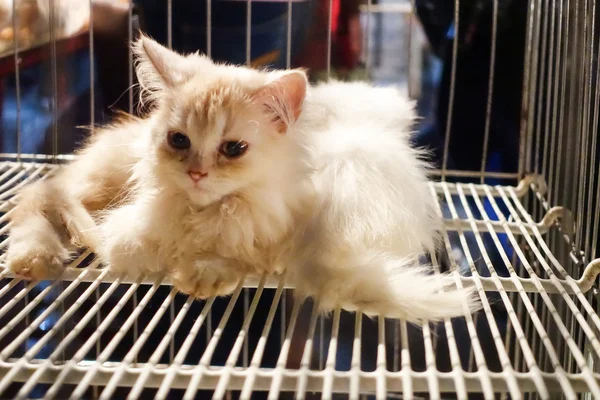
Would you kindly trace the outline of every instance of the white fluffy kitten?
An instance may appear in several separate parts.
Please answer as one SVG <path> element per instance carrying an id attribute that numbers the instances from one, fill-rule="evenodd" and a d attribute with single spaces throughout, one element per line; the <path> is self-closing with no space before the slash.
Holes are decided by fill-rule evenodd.
<path id="1" fill-rule="evenodd" d="M 310 87 L 302 70 L 264 72 L 241 67 L 217 65 L 204 56 L 177 54 L 144 37 L 134 47 L 138 60 L 137 73 L 145 94 L 156 106 L 148 119 L 131 121 L 102 133 L 67 170 L 69 187 L 56 199 L 69 199 L 68 207 L 53 206 L 53 212 L 40 212 L 34 188 L 24 194 L 25 206 L 16 214 L 8 257 L 10 269 L 31 278 L 45 275 L 33 263 L 32 251 L 46 259 L 63 261 L 65 242 L 50 219 L 72 220 L 73 210 L 101 211 L 99 236 L 86 229 L 69 229 L 77 223 L 66 224 L 72 238 L 82 231 L 87 233 L 77 241 L 94 245 L 100 257 L 115 269 L 122 271 L 170 271 L 179 290 L 201 298 L 230 293 L 246 273 L 286 273 L 300 295 L 316 297 L 322 309 L 345 308 L 418 322 L 458 316 L 478 308 L 472 290 L 457 291 L 453 276 L 435 276 L 417 261 L 418 254 L 435 247 L 438 222 L 425 175 L 425 165 L 407 142 L 414 115 L 413 105 L 393 89 L 374 88 L 365 84 L 329 83 Z M 49 251 L 40 244 L 24 244 L 24 235 L 36 225 L 40 242 L 45 234 L 62 244 Z M 103 169 L 97 185 L 107 184 L 107 191 L 89 187 L 92 174 Z M 127 155 L 111 157 L 108 145 Z M 110 156 L 112 164 L 99 159 Z"/>

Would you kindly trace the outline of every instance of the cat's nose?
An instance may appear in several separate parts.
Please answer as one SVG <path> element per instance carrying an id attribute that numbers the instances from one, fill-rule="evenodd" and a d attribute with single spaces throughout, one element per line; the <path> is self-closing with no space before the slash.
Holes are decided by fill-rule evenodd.
<path id="1" fill-rule="evenodd" d="M 198 171 L 188 171 L 188 174 L 194 182 L 198 182 L 201 179 L 207 176 L 207 173 L 203 173 Z"/>

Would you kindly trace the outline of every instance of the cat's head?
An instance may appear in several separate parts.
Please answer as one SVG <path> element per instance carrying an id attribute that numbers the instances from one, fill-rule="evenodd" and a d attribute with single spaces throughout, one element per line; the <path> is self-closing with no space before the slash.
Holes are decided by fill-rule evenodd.
<path id="1" fill-rule="evenodd" d="M 294 154 L 294 141 L 289 138 L 290 129 L 300 115 L 307 88 L 306 74 L 299 70 L 265 72 L 242 67 L 215 64 L 209 58 L 196 54 L 182 56 L 143 36 L 133 47 L 137 58 L 137 74 L 146 99 L 152 100 L 155 106 L 150 118 L 152 127 L 148 158 L 154 176 L 161 186 L 187 193 L 191 201 L 203 207 L 234 193 L 250 192 L 268 183 L 277 184 L 277 180 L 283 180 L 290 163 L 299 154 Z"/>

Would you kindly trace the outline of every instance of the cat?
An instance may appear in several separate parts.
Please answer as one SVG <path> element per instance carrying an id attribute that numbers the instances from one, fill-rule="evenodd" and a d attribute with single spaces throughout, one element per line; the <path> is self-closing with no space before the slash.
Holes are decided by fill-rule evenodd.
<path id="1" fill-rule="evenodd" d="M 429 187 L 423 154 L 409 146 L 410 129 L 415 117 L 414 104 L 392 88 L 377 88 L 365 83 L 331 82 L 310 86 L 302 69 L 262 71 L 239 66 L 218 64 L 199 54 L 181 55 L 166 48 L 144 35 L 133 46 L 143 101 L 152 104 L 148 118 L 129 118 L 96 133 L 74 161 L 54 177 L 26 188 L 13 215 L 7 263 L 11 271 L 28 279 L 42 279 L 58 273 L 73 245 L 91 246 L 103 262 L 118 272 L 139 273 L 158 271 L 169 273 L 179 291 L 201 298 L 230 294 L 247 273 L 283 274 L 296 287 L 297 296 L 313 296 L 323 312 L 338 307 L 367 314 L 401 318 L 414 323 L 464 315 L 480 307 L 472 288 L 456 289 L 454 275 L 434 275 L 431 266 L 420 265 L 418 256 L 437 247 L 440 223 Z"/>

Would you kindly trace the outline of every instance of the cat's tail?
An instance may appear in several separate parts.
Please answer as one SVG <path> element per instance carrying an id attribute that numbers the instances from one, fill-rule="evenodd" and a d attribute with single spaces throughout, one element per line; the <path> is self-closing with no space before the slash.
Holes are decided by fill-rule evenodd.
<path id="1" fill-rule="evenodd" d="M 408 322 L 421 323 L 428 321 L 437 321 L 447 318 L 464 316 L 480 309 L 480 303 L 472 286 L 459 289 L 456 283 L 459 277 L 453 274 L 434 274 L 431 267 L 423 266 L 416 259 L 399 258 L 383 252 L 374 252 L 355 259 L 346 259 L 334 266 L 314 264 L 310 267 L 305 265 L 296 282 L 300 294 L 306 294 L 316 298 L 322 311 L 330 311 L 336 307 L 340 307 L 350 311 L 360 311 L 368 315 L 403 319 Z"/>

